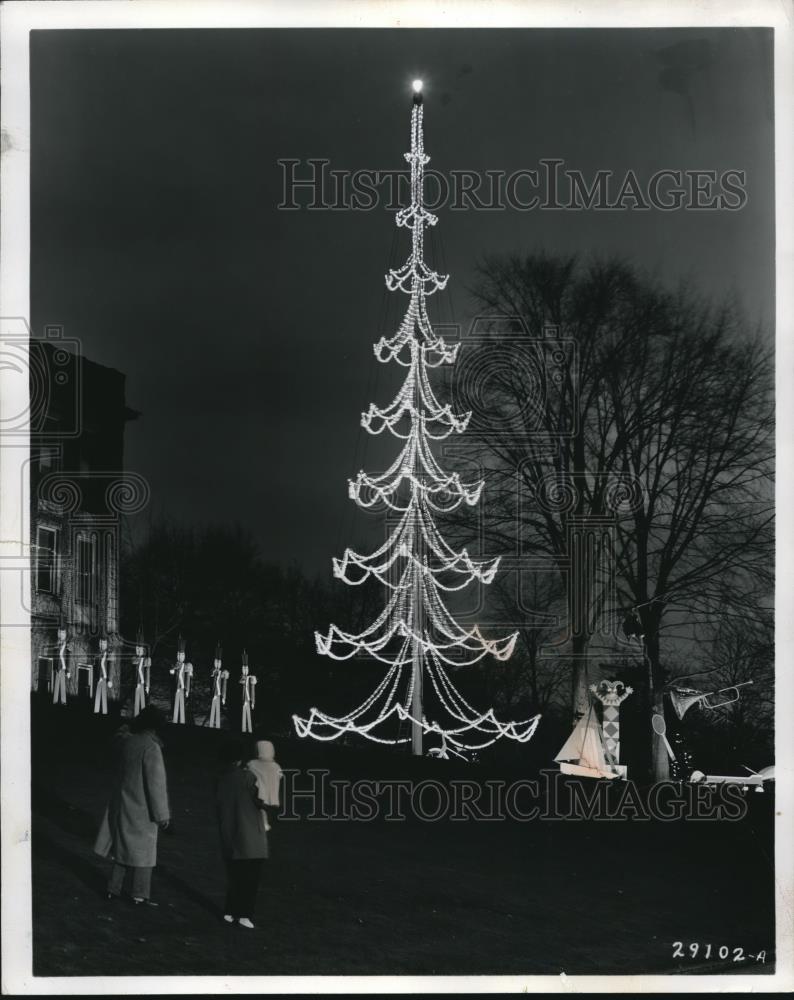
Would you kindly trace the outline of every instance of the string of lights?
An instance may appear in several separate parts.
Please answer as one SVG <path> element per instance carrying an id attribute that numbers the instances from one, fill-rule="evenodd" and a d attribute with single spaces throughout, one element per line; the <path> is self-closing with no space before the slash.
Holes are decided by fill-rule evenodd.
<path id="1" fill-rule="evenodd" d="M 442 594 L 461 590 L 475 582 L 490 584 L 498 570 L 499 558 L 473 559 L 465 547 L 456 552 L 440 534 L 433 517 L 479 501 L 484 482 L 465 483 L 458 473 L 443 471 L 431 449 L 431 443 L 466 431 L 472 413 L 457 414 L 438 400 L 430 381 L 429 370 L 455 362 L 460 344 L 449 344 L 434 331 L 427 312 L 427 298 L 446 287 L 449 276 L 434 271 L 424 259 L 424 232 L 438 220 L 423 204 L 424 169 L 430 159 L 424 150 L 422 82 L 415 81 L 410 133 L 411 147 L 405 158 L 410 166 L 410 205 L 397 213 L 396 226 L 411 231 L 411 251 L 404 265 L 387 273 L 386 288 L 409 295 L 407 310 L 393 337 L 383 337 L 374 345 L 375 357 L 384 364 L 393 361 L 407 369 L 405 380 L 393 401 L 382 408 L 373 403 L 361 415 L 361 427 L 373 436 L 387 432 L 404 443 L 396 459 L 385 472 L 373 476 L 362 470 L 348 482 L 348 496 L 363 510 L 381 504 L 400 515 L 397 525 L 379 548 L 367 555 L 346 548 L 341 558 L 333 558 L 333 576 L 354 587 L 373 579 L 387 588 L 387 605 L 367 629 L 353 634 L 332 623 L 325 634 L 315 633 L 317 653 L 339 661 L 361 656 L 385 663 L 390 668 L 372 693 L 350 713 L 336 717 L 312 707 L 307 718 L 292 716 L 298 736 L 329 741 L 350 733 L 384 744 L 413 743 L 414 752 L 422 753 L 422 736 L 434 736 L 440 744 L 427 751 L 435 756 L 465 756 L 504 738 L 526 743 L 534 734 L 540 716 L 516 722 L 500 723 L 491 707 L 483 713 L 470 705 L 453 684 L 447 669 L 474 665 L 489 656 L 505 662 L 514 652 L 517 634 L 487 639 L 477 626 L 460 626 L 444 602 Z M 424 691 L 433 691 L 441 718 L 426 718 Z"/>

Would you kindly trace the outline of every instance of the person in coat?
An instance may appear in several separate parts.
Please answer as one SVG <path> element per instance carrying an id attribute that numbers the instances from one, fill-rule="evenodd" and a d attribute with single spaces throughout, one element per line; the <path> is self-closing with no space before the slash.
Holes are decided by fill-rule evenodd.
<path id="1" fill-rule="evenodd" d="M 119 898 L 126 885 L 135 904 L 158 905 L 150 900 L 152 869 L 156 866 L 158 830 L 169 827 L 170 817 L 162 742 L 157 734 L 165 723 L 162 714 L 155 706 L 147 706 L 120 731 L 116 771 L 111 795 L 94 848 L 95 852 L 114 861 L 107 887 L 108 899 Z"/>
<path id="2" fill-rule="evenodd" d="M 228 924 L 236 921 L 242 928 L 254 929 L 253 917 L 264 860 L 268 857 L 268 847 L 264 816 L 265 803 L 258 797 L 256 777 L 242 765 L 247 756 L 241 741 L 235 740 L 225 746 L 222 752 L 223 768 L 216 785 L 216 808 L 222 852 L 227 872 L 227 892 L 223 918 Z"/>
<path id="3" fill-rule="evenodd" d="M 256 741 L 257 757 L 248 762 L 247 767 L 254 775 L 257 781 L 257 791 L 259 799 L 266 804 L 265 825 L 266 833 L 270 830 L 269 820 L 275 815 L 280 805 L 280 783 L 283 773 L 281 768 L 275 760 L 275 750 L 272 742 L 265 740 Z"/>

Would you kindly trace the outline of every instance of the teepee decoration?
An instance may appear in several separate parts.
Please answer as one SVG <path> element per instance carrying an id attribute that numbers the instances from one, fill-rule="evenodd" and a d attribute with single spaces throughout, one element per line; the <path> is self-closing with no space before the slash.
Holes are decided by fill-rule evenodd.
<path id="1" fill-rule="evenodd" d="M 434 367 L 455 362 L 459 344 L 450 345 L 432 329 L 425 300 L 447 285 L 448 276 L 432 270 L 424 258 L 424 230 L 438 221 L 423 205 L 424 170 L 429 159 L 424 150 L 422 84 L 415 80 L 410 132 L 410 205 L 397 213 L 396 225 L 411 232 L 411 250 L 405 265 L 386 274 L 387 289 L 408 294 L 408 309 L 394 336 L 382 338 L 373 346 L 378 362 L 395 362 L 406 369 L 406 377 L 395 399 L 383 409 L 372 402 L 361 418 L 361 426 L 373 436 L 387 431 L 404 444 L 394 463 L 381 476 L 360 472 L 349 484 L 349 497 L 362 509 L 381 503 L 400 517 L 386 542 L 369 556 L 348 549 L 332 562 L 335 577 L 354 587 L 374 578 L 388 590 L 385 609 L 367 629 L 355 635 L 332 623 L 325 635 L 315 633 L 317 652 L 338 661 L 359 655 L 380 661 L 389 667 L 379 684 L 363 703 L 344 716 L 332 716 L 312 707 L 308 718 L 293 717 L 298 735 L 327 741 L 352 732 L 382 744 L 411 743 L 414 754 L 422 755 L 424 734 L 434 734 L 441 745 L 430 753 L 464 755 L 505 737 L 525 743 L 537 728 L 539 715 L 519 722 L 499 723 L 492 708 L 481 713 L 465 700 L 451 680 L 451 668 L 474 665 L 490 655 L 503 662 L 512 654 L 518 634 L 488 640 L 476 626 L 464 627 L 456 622 L 445 603 L 444 593 L 461 590 L 476 580 L 486 585 L 493 580 L 500 559 L 473 560 L 465 548 L 454 552 L 437 528 L 434 516 L 477 504 L 484 483 L 467 483 L 440 468 L 430 444 L 466 430 L 471 414 L 454 414 L 449 404 L 442 405 L 434 394 L 429 374 Z"/>

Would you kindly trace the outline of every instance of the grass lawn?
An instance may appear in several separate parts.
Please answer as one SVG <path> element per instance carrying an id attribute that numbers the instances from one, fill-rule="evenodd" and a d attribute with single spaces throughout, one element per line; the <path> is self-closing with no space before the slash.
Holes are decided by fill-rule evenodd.
<path id="1" fill-rule="evenodd" d="M 82 715 L 76 710 L 33 706 L 33 950 L 35 975 L 555 974 L 772 972 L 774 967 L 772 795 L 750 795 L 750 815 L 740 822 L 439 821 L 435 822 L 277 821 L 253 933 L 219 921 L 225 885 L 213 813 L 213 781 L 219 733 L 192 727 L 169 727 L 165 751 L 174 824 L 173 836 L 161 836 L 152 894 L 161 907 L 143 912 L 122 901 L 104 901 L 108 864 L 91 850 L 107 796 L 110 774 L 110 737 L 118 721 Z M 450 768 L 443 762 L 277 738 L 277 757 L 284 768 L 328 768 L 334 777 L 497 777 L 480 766 Z M 702 943 L 698 959 L 673 958 L 675 941 Z M 731 961 L 735 946 L 752 955 L 765 948 L 767 963 Z M 715 954 L 720 945 L 731 947 L 731 958 L 720 962 Z M 704 962 L 703 948 L 713 945 L 714 957 Z"/>

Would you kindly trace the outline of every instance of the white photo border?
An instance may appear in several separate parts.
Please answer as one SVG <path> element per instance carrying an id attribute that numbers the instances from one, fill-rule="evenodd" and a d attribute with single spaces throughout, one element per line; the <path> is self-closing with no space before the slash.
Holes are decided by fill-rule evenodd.
<path id="1" fill-rule="evenodd" d="M 10 0 L 0 8 L 2 156 L 0 232 L 0 319 L 4 340 L 30 317 L 30 146 L 29 37 L 31 30 L 193 28 L 360 27 L 531 28 L 768 27 L 774 30 L 775 115 L 776 271 L 777 511 L 786 511 L 794 499 L 794 394 L 786 380 L 794 371 L 794 216 L 791 188 L 794 145 L 794 7 L 790 0 L 645 0 L 641 4 L 615 0 L 540 0 L 536 2 L 405 0 L 293 0 L 288 4 L 274 0 L 181 2 L 177 0 L 38 2 Z M 29 499 L 23 470 L 30 452 L 25 438 L 15 438 L 0 447 L 0 738 L 2 757 L 2 989 L 11 994 L 353 993 L 544 992 L 783 992 L 794 988 L 794 693 L 794 682 L 785 659 L 794 642 L 794 523 L 781 516 L 777 522 L 776 648 L 776 971 L 774 975 L 492 976 L 402 976 L 32 977 L 30 778 L 30 628 L 23 588 L 30 582 Z M 26 367 L 0 364 L 0 430 L 27 408 L 28 382 Z"/>

